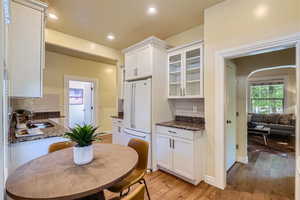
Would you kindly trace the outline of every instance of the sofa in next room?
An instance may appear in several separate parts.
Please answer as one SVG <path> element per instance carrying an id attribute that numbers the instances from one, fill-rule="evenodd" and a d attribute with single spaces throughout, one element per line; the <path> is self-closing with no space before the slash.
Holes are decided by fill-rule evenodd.
<path id="1" fill-rule="evenodd" d="M 270 134 L 273 135 L 277 135 L 286 136 L 290 137 L 295 135 L 295 122 L 296 122 L 294 114 L 259 114 L 249 113 L 248 116 L 248 128 L 252 128 L 256 126 L 263 125 L 264 127 L 268 127 L 272 129 L 271 130 Z"/>

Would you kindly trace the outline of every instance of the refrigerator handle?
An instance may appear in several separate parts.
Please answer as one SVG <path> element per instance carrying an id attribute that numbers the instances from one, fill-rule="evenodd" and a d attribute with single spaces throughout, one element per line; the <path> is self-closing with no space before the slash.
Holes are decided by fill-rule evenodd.
<path id="1" fill-rule="evenodd" d="M 131 97 L 131 128 L 135 128 L 135 123 L 134 125 L 135 121 L 135 94 L 136 96 L 135 91 L 135 85 L 133 82 L 132 86 Z"/>
<path id="2" fill-rule="evenodd" d="M 130 109 L 130 128 L 132 128 L 133 124 L 132 120 L 133 121 L 132 117 L 133 119 L 133 82 L 131 85 L 131 94 Z"/>

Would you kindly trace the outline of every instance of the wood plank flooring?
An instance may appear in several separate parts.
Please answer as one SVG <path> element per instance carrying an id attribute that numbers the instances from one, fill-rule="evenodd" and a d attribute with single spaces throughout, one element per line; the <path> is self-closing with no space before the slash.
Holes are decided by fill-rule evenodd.
<path id="1" fill-rule="evenodd" d="M 249 151 L 249 165 L 246 165 L 238 163 L 228 172 L 228 187 L 224 190 L 220 190 L 203 182 L 202 182 L 196 187 L 173 176 L 161 171 L 157 171 L 146 175 L 146 179 L 152 200 L 294 200 L 294 190 L 295 156 L 293 152 L 289 152 L 284 156 L 263 150 L 263 148 L 259 149 L 255 149 Z M 104 192 L 108 200 L 117 195 L 106 191 Z"/>

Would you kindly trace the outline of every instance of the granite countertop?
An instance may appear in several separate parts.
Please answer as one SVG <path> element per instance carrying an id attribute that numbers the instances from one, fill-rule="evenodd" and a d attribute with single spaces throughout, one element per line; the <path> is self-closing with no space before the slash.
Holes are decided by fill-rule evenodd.
<path id="1" fill-rule="evenodd" d="M 193 131 L 200 131 L 205 130 L 205 119 L 201 117 L 197 117 L 179 116 L 175 116 L 175 120 L 166 122 L 158 123 L 156 125 L 169 127 L 181 129 Z"/>
<path id="2" fill-rule="evenodd" d="M 12 137 L 10 139 L 10 143 L 17 143 L 21 142 L 30 141 L 36 140 L 49 138 L 54 137 L 62 137 L 67 130 L 68 132 L 68 129 L 61 125 L 53 121 L 54 120 L 57 118 L 53 118 L 53 120 L 49 119 L 45 119 L 35 120 L 32 122 L 49 122 L 55 126 L 53 127 L 52 127 L 40 129 L 44 134 L 35 136 L 19 137 L 20 138 Z"/>
<path id="3" fill-rule="evenodd" d="M 175 120 L 173 121 L 158 123 L 156 125 L 169 127 L 181 129 L 193 131 L 200 131 L 205 130 L 205 123 L 197 123 L 189 122 L 177 121 Z"/>

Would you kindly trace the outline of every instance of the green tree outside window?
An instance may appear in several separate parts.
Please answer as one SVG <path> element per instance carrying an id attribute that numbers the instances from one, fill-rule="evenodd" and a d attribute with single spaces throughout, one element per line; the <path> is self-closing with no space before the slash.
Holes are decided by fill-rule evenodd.
<path id="1" fill-rule="evenodd" d="M 283 113 L 284 109 L 284 84 L 282 83 L 278 83 L 274 84 L 264 84 L 260 85 L 256 84 L 254 85 L 250 85 L 250 111 L 253 113 L 265 114 L 276 113 Z"/>

